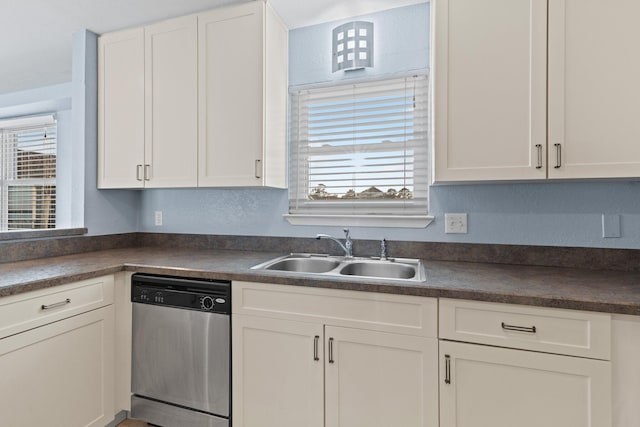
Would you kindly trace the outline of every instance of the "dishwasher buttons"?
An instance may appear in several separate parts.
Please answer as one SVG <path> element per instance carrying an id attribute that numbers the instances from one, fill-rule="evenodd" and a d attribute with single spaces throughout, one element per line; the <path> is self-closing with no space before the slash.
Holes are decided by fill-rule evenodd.
<path id="1" fill-rule="evenodd" d="M 214 305 L 214 301 L 212 297 L 208 296 L 204 296 L 201 300 L 201 308 L 204 310 L 209 310 L 213 309 Z"/>

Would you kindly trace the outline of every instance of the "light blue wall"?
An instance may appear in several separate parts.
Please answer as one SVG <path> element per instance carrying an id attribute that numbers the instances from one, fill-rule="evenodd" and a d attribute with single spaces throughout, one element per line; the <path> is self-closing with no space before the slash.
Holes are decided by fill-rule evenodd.
<path id="1" fill-rule="evenodd" d="M 122 233 L 137 231 L 140 206 L 140 192 L 119 190 L 111 191 L 101 191 L 96 189 L 97 165 L 97 39 L 95 34 L 82 29 L 73 35 L 73 46 L 72 82 L 10 93 L 0 94 L 0 119 L 5 118 L 46 113 L 56 113 L 58 129 L 57 184 L 57 212 L 58 226 L 62 228 L 77 227 L 87 227 L 91 235 Z"/>
<path id="2" fill-rule="evenodd" d="M 73 118 L 74 162 L 84 165 L 84 174 L 75 175 L 73 185 L 76 214 L 83 217 L 83 222 L 90 235 L 116 234 L 136 231 L 138 216 L 140 209 L 140 196 L 138 191 L 118 190 L 97 190 L 97 183 L 97 35 L 87 30 L 81 30 L 73 34 L 73 56 L 72 73 L 73 95 Z"/>
<path id="3" fill-rule="evenodd" d="M 393 9 L 386 11 L 328 23 L 295 29 L 289 32 L 289 80 L 290 86 L 336 81 L 353 78 L 362 78 L 393 74 L 400 72 L 423 70 L 429 68 L 429 8 L 427 3 Z M 332 72 L 332 47 L 331 38 L 334 27 L 354 20 L 360 20 L 372 22 L 374 26 L 374 67 L 360 70 Z"/>
<path id="4" fill-rule="evenodd" d="M 178 189 L 174 190 L 145 190 L 141 192 L 140 231 L 156 232 L 289 236 L 308 237 L 321 231 L 341 233 L 340 228 L 292 226 L 281 217 L 288 211 L 288 195 L 286 190 L 266 189 Z M 371 70 L 331 73 L 331 29 L 346 20 L 292 30 L 289 36 L 289 77 L 291 86 L 348 78 L 358 78 L 424 69 L 428 68 L 429 24 L 429 10 L 427 4 L 422 4 L 369 15 L 360 18 L 374 23 L 374 55 L 375 67 Z M 384 236 L 401 240 L 415 240 L 415 230 L 364 228 L 354 232 L 354 236 L 376 238 Z M 157 209 L 163 211 L 163 227 L 154 226 L 154 213 Z"/>
<path id="5" fill-rule="evenodd" d="M 435 186 L 430 190 L 430 213 L 436 217 L 435 222 L 425 229 L 351 228 L 354 238 L 455 242 L 627 248 L 640 248 L 640 183 L 623 181 L 549 183 L 490 184 Z M 180 190 L 146 190 L 141 193 L 139 227 L 140 231 L 161 232 L 253 235 L 309 237 L 321 231 L 341 235 L 339 227 L 290 226 L 281 216 L 287 212 L 287 190 L 259 189 L 212 189 Z M 346 75 L 360 77 L 356 74 L 385 74 L 428 67 L 428 35 L 429 11 L 427 5 L 417 5 L 363 17 L 375 23 L 377 44 L 375 69 Z M 332 80 L 344 73 L 330 74 L 330 29 L 344 21 L 293 30 L 290 33 L 290 83 L 296 85 Z M 445 212 L 468 213 L 468 235 L 444 234 L 444 216 Z M 621 238 L 602 238 L 602 214 L 621 215 Z M 164 226 L 153 226 L 154 210 L 163 210 Z"/>

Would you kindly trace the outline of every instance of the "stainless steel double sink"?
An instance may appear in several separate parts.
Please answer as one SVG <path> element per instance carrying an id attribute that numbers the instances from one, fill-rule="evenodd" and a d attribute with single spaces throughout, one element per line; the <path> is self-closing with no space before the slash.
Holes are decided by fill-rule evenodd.
<path id="1" fill-rule="evenodd" d="M 424 270 L 420 259 L 393 258 L 380 259 L 376 258 L 333 256 L 320 254 L 303 254 L 295 253 L 276 258 L 255 266 L 251 269 L 302 273 L 309 274 L 317 274 L 325 276 L 352 276 L 372 278 L 383 278 L 399 280 L 420 281 L 425 280 Z"/>

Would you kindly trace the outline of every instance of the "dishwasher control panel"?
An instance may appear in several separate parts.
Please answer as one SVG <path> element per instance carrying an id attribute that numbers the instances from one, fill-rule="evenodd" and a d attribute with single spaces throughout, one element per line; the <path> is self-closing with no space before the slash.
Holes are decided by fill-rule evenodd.
<path id="1" fill-rule="evenodd" d="M 214 313 L 229 314 L 231 310 L 230 281 L 212 281 L 151 275 L 135 274 L 132 276 L 131 299 L 132 303 L 137 303 L 166 306 Z"/>

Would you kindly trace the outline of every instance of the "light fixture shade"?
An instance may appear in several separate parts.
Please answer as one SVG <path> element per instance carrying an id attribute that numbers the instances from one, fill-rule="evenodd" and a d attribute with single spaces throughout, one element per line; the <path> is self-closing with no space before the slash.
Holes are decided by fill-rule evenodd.
<path id="1" fill-rule="evenodd" d="M 366 67 L 373 67 L 373 23 L 364 21 L 354 21 L 339 26 L 333 29 L 332 40 L 332 72 L 343 70 L 351 70 L 360 69 Z"/>

